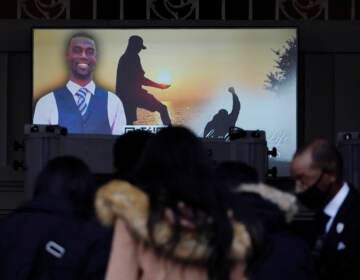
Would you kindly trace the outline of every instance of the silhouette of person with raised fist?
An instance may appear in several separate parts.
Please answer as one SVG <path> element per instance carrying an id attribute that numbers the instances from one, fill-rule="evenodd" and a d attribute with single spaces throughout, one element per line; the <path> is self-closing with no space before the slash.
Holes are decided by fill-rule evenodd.
<path id="1" fill-rule="evenodd" d="M 229 114 L 227 110 L 221 109 L 214 115 L 211 121 L 209 121 L 205 127 L 203 137 L 206 138 L 219 138 L 224 139 L 229 132 L 229 128 L 235 126 L 240 110 L 240 102 L 238 96 L 237 96 L 233 87 L 231 87 L 227 90 L 232 94 L 233 100 L 233 104 L 231 113 Z"/>

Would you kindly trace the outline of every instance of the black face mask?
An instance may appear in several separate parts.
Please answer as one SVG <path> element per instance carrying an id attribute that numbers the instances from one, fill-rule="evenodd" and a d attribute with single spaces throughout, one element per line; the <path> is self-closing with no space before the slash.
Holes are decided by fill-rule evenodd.
<path id="1" fill-rule="evenodd" d="M 309 187 L 308 189 L 303 192 L 297 194 L 297 197 L 300 202 L 310 209 L 314 210 L 318 210 L 323 208 L 327 202 L 328 194 L 327 192 L 320 190 L 317 186 L 321 180 L 324 173 L 322 171 L 321 174 L 314 184 Z"/>

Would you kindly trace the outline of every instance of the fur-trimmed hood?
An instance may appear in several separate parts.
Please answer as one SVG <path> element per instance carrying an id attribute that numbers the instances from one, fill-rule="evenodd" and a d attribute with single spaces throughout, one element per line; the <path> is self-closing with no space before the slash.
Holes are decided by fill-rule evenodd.
<path id="1" fill-rule="evenodd" d="M 240 193 L 253 193 L 259 195 L 263 199 L 270 202 L 278 207 L 283 213 L 285 217 L 286 222 L 291 222 L 298 211 L 298 206 L 296 196 L 290 193 L 280 190 L 276 188 L 263 183 L 256 184 L 242 184 L 233 192 Z"/>
<path id="2" fill-rule="evenodd" d="M 150 206 L 148 195 L 136 187 L 127 182 L 118 180 L 114 180 L 101 187 L 97 192 L 95 202 L 96 213 L 100 221 L 105 225 L 113 225 L 116 219 L 120 218 L 124 219 L 127 223 L 131 232 L 138 238 L 151 246 L 155 246 L 156 248 L 164 253 L 170 253 L 173 258 L 185 261 L 203 262 L 207 261 L 211 253 L 212 249 L 209 244 L 209 239 L 195 230 L 183 229 L 180 232 L 180 239 L 176 246 L 170 250 L 168 243 L 172 235 L 174 228 L 171 222 L 165 219 L 159 222 L 155 227 L 152 241 L 150 238 L 147 225 Z M 233 226 L 234 236 L 230 252 L 229 259 L 234 262 L 245 261 L 250 254 L 251 246 L 251 238 L 244 224 L 234 221 Z"/>

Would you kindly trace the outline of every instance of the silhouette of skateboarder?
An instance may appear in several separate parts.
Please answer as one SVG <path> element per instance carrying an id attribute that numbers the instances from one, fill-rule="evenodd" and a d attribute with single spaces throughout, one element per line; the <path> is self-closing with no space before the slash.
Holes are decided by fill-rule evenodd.
<path id="1" fill-rule="evenodd" d="M 147 91 L 141 87 L 144 86 L 148 86 L 166 90 L 171 85 L 167 84 L 158 83 L 147 78 L 141 64 L 139 53 L 142 50 L 147 48 L 143 44 L 143 39 L 139 36 L 133 35 L 129 37 L 127 48 L 119 60 L 117 69 L 116 86 L 116 93 L 120 98 L 124 104 L 124 108 L 128 125 L 132 125 L 137 120 L 137 116 L 136 112 L 137 108 L 142 108 L 154 112 L 156 111 L 160 113 L 161 120 L 164 125 L 171 125 L 171 120 L 166 105 L 163 104 Z"/>
<path id="2" fill-rule="evenodd" d="M 240 110 L 240 102 L 238 96 L 237 96 L 233 87 L 231 87 L 227 90 L 232 94 L 233 100 L 232 110 L 230 115 L 226 109 L 220 109 L 213 117 L 211 121 L 209 121 L 205 127 L 203 137 L 206 138 L 218 138 L 225 139 L 229 131 L 229 127 L 234 127 L 238 117 Z"/>

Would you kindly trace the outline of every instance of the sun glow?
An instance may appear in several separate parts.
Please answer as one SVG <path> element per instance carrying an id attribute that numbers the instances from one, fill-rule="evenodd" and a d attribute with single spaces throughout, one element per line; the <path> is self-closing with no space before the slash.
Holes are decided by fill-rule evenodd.
<path id="1" fill-rule="evenodd" d="M 160 73 L 159 73 L 157 77 L 157 81 L 161 83 L 167 84 L 171 84 L 171 77 L 170 73 L 164 72 Z"/>

